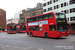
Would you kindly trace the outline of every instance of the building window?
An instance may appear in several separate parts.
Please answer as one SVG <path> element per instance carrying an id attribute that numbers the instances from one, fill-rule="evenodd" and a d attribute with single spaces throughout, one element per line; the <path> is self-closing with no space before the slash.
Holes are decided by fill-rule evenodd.
<path id="1" fill-rule="evenodd" d="M 48 8 L 48 11 L 50 11 L 50 8 Z"/>
<path id="2" fill-rule="evenodd" d="M 56 6 L 54 6 L 54 9 L 56 9 Z"/>
<path id="3" fill-rule="evenodd" d="M 59 6 L 59 5 L 56 6 L 58 10 Z"/>
<path id="4" fill-rule="evenodd" d="M 62 10 L 61 12 L 63 12 Z"/>
<path id="5" fill-rule="evenodd" d="M 50 7 L 50 10 L 52 10 L 52 7 Z"/>
<path id="6" fill-rule="evenodd" d="M 58 1 L 59 0 L 54 0 L 54 3 Z"/>
<path id="7" fill-rule="evenodd" d="M 75 21 L 75 17 L 70 17 L 70 21 Z"/>
<path id="8" fill-rule="evenodd" d="M 49 2 L 46 3 L 49 5 Z"/>
<path id="9" fill-rule="evenodd" d="M 75 8 L 73 8 L 73 12 L 75 12 Z"/>
<path id="10" fill-rule="evenodd" d="M 56 1 L 57 0 L 54 0 L 54 4 Z"/>
<path id="11" fill-rule="evenodd" d="M 52 1 L 50 1 L 50 4 L 52 4 Z"/>
<path id="12" fill-rule="evenodd" d="M 75 17 L 72 17 L 72 20 L 75 21 Z"/>
<path id="13" fill-rule="evenodd" d="M 45 12 L 46 12 L 46 9 L 42 10 Z"/>
<path id="14" fill-rule="evenodd" d="M 74 12 L 73 11 L 73 9 L 70 9 L 70 13 Z"/>
<path id="15" fill-rule="evenodd" d="M 58 1 L 60 0 L 56 0 L 56 2 Z"/>
<path id="16" fill-rule="evenodd" d="M 75 8 L 71 9 L 70 8 L 70 13 L 75 12 Z"/>
<path id="17" fill-rule="evenodd" d="M 44 3 L 43 6 L 46 6 L 46 3 Z"/>
<path id="18" fill-rule="evenodd" d="M 70 0 L 70 4 L 74 4 L 75 2 L 75 0 Z"/>
<path id="19" fill-rule="evenodd" d="M 66 10 L 64 10 L 65 15 L 66 14 Z"/>
<path id="20" fill-rule="evenodd" d="M 68 6 L 68 2 L 67 1 L 66 6 Z"/>
<path id="21" fill-rule="evenodd" d="M 68 12 L 70 11 L 66 10 L 66 14 L 70 13 Z"/>
<path id="22" fill-rule="evenodd" d="M 69 21 L 69 18 L 67 18 L 67 21 Z"/>
<path id="23" fill-rule="evenodd" d="M 72 17 L 70 17 L 70 21 L 72 21 Z"/>
<path id="24" fill-rule="evenodd" d="M 64 6 L 66 6 L 66 2 L 65 1 Z"/>
<path id="25" fill-rule="evenodd" d="M 64 13 L 67 14 L 70 12 L 68 10 L 64 10 Z M 61 12 L 62 12 L 62 11 L 61 10 Z"/>
<path id="26" fill-rule="evenodd" d="M 61 7 L 63 7 L 63 3 L 62 2 Z"/>

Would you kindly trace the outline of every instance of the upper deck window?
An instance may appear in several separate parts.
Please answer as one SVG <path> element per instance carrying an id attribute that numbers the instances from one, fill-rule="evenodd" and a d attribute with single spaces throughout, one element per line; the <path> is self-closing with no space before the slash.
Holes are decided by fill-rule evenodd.
<path id="1" fill-rule="evenodd" d="M 43 19 L 48 19 L 48 14 L 44 15 L 43 14 Z"/>
<path id="2" fill-rule="evenodd" d="M 53 13 L 50 13 L 49 15 L 49 19 L 52 18 L 53 18 Z"/>
<path id="3" fill-rule="evenodd" d="M 53 13 L 48 13 L 50 14 L 47 14 L 35 17 L 27 19 L 27 22 L 29 22 L 41 20 L 53 18 Z"/>
<path id="4" fill-rule="evenodd" d="M 42 20 L 43 17 L 41 16 L 37 17 L 40 19 L 38 20 Z"/>
<path id="5" fill-rule="evenodd" d="M 25 25 L 25 23 L 21 23 L 21 25 Z"/>
<path id="6" fill-rule="evenodd" d="M 66 18 L 64 13 L 55 13 L 56 18 Z"/>

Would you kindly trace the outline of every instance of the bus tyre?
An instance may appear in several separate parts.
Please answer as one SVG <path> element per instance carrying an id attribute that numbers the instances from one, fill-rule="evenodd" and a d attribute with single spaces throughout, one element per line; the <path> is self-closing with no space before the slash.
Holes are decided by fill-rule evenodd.
<path id="1" fill-rule="evenodd" d="M 31 37 L 33 37 L 32 31 L 30 34 Z"/>
<path id="2" fill-rule="evenodd" d="M 48 33 L 46 33 L 45 36 L 45 38 L 48 38 Z"/>

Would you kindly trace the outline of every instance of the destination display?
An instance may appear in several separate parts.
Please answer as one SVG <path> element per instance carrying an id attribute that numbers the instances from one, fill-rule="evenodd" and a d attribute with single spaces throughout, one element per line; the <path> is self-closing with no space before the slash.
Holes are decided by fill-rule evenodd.
<path id="1" fill-rule="evenodd" d="M 21 28 L 24 28 L 26 26 L 21 26 Z"/>
<path id="2" fill-rule="evenodd" d="M 24 27 L 23 25 L 22 27 Z"/>
<path id="3" fill-rule="evenodd" d="M 11 26 L 11 28 L 15 28 L 15 26 Z"/>
<path id="4" fill-rule="evenodd" d="M 57 20 L 57 24 L 67 24 L 67 23 L 66 19 L 57 19 L 56 22 Z"/>

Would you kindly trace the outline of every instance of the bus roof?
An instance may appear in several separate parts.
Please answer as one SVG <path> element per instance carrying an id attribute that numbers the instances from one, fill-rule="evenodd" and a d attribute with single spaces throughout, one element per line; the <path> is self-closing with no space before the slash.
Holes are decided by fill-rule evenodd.
<path id="1" fill-rule="evenodd" d="M 42 14 L 30 17 L 27 18 L 27 19 L 39 16 L 51 13 L 64 13 L 62 12 L 50 12 L 48 13 Z"/>
<path id="2" fill-rule="evenodd" d="M 6 25 L 10 25 L 11 27 L 12 24 L 16 25 L 16 23 L 10 23 Z"/>
<path id="3" fill-rule="evenodd" d="M 9 23 L 6 25 L 11 24 L 17 24 L 15 23 Z"/>

